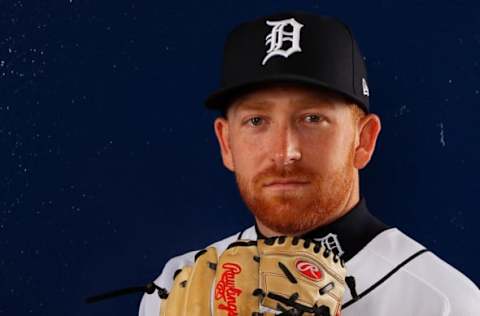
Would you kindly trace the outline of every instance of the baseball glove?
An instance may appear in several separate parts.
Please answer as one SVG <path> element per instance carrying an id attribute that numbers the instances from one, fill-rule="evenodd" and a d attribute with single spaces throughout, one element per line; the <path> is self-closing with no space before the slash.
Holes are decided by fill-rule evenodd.
<path id="1" fill-rule="evenodd" d="M 345 285 L 346 272 L 343 262 L 320 243 L 295 237 L 275 237 L 256 241 L 240 240 L 232 244 L 218 257 L 215 247 L 210 247 L 197 253 L 193 266 L 187 266 L 175 273 L 173 285 L 169 293 L 163 291 L 159 316 L 204 316 L 209 315 L 220 316 L 304 315 L 339 316 Z"/>

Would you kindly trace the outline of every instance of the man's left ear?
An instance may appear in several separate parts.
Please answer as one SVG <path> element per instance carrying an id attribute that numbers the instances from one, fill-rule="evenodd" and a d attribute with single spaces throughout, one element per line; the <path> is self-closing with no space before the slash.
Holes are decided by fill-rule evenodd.
<path id="1" fill-rule="evenodd" d="M 357 128 L 359 132 L 357 135 L 358 139 L 356 141 L 358 144 L 355 150 L 354 165 L 359 170 L 364 168 L 370 161 L 372 156 L 375 149 L 377 139 L 381 129 L 381 125 L 380 118 L 376 114 L 370 113 L 359 120 Z"/>

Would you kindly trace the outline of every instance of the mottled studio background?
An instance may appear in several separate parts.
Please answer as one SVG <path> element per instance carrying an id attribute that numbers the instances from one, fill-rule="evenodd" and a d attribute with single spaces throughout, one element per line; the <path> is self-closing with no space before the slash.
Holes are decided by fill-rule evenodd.
<path id="1" fill-rule="evenodd" d="M 476 0 L 398 1 L 252 1 L 59 1 L 0 1 L 0 315 L 136 315 L 140 294 L 91 305 L 82 303 L 84 296 L 123 287 L 147 283 L 158 275 L 167 258 L 200 247 L 250 225 L 252 220 L 239 198 L 232 175 L 222 167 L 212 126 L 213 114 L 203 109 L 202 100 L 217 85 L 223 38 L 233 25 L 252 17 L 292 8 L 337 16 L 351 26 L 366 57 L 369 73 L 372 109 L 383 119 L 383 128 L 373 161 L 362 174 L 362 189 L 372 211 L 386 222 L 399 227 L 479 283 L 479 224 L 480 132 L 480 4 Z"/>

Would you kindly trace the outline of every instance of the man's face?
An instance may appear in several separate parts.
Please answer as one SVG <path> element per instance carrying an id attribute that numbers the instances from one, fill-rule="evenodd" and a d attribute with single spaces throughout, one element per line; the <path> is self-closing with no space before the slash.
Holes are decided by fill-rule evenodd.
<path id="1" fill-rule="evenodd" d="M 357 122 L 350 105 L 345 103 L 343 98 L 298 86 L 277 85 L 255 90 L 237 99 L 229 108 L 228 119 L 216 125 L 217 134 L 223 148 L 222 153 L 225 166 L 234 172 L 241 196 L 258 221 L 275 231 L 284 234 L 295 234 L 308 231 L 328 222 L 337 214 L 343 210 L 358 182 L 358 172 L 354 165 L 354 158 L 356 142 Z"/>

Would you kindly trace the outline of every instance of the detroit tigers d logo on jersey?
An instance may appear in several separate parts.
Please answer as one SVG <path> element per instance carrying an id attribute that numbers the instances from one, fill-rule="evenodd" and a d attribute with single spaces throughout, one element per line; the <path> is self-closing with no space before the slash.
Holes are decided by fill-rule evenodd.
<path id="1" fill-rule="evenodd" d="M 320 241 L 325 247 L 334 253 L 337 254 L 338 257 L 342 257 L 343 253 L 344 255 L 344 250 L 343 250 L 336 234 L 330 233 L 325 236 L 321 238 L 315 238 L 316 241 Z"/>
<path id="2" fill-rule="evenodd" d="M 269 46 L 261 65 L 265 65 L 270 58 L 278 55 L 287 58 L 293 53 L 302 51 L 300 45 L 300 30 L 304 26 L 293 18 L 275 21 L 266 21 L 266 25 L 272 26 L 272 30 L 266 37 L 266 45 Z"/>

